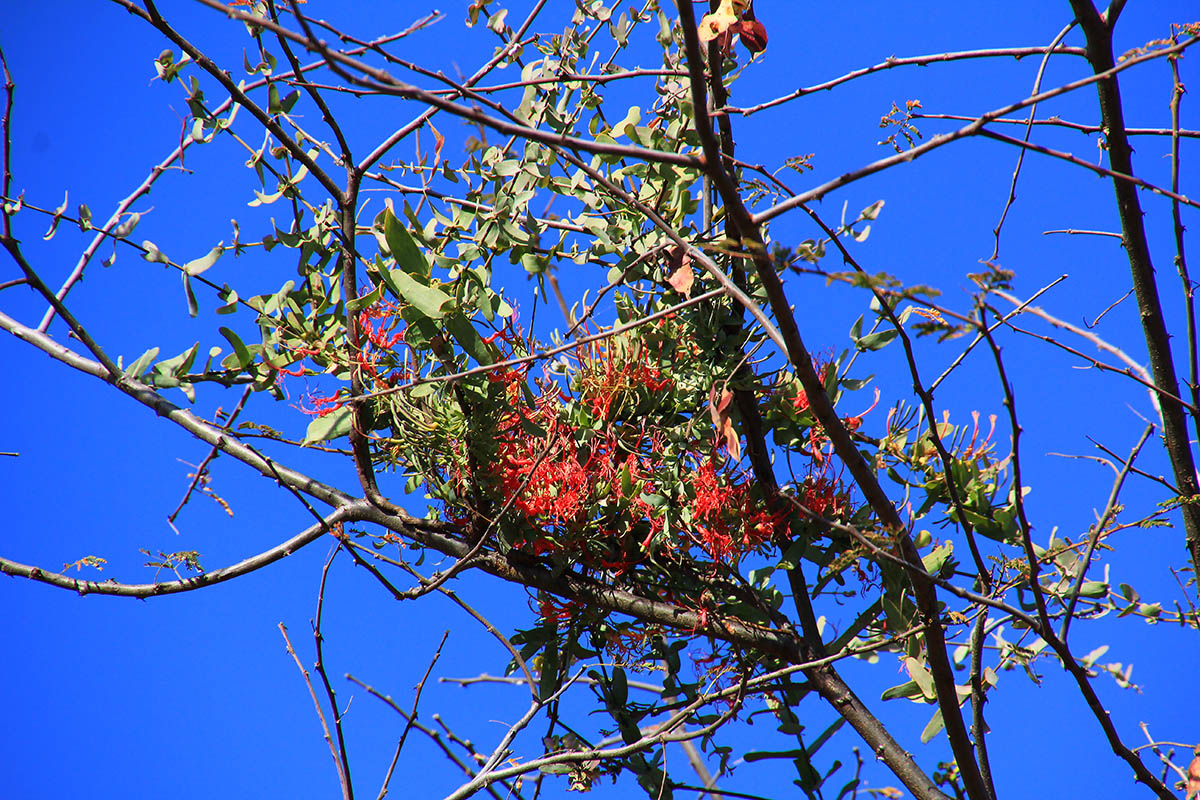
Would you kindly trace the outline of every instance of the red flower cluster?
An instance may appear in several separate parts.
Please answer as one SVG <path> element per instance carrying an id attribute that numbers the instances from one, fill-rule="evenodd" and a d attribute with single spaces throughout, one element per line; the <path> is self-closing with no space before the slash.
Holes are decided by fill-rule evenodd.
<path id="1" fill-rule="evenodd" d="M 826 452 L 829 440 L 821 425 L 815 419 L 809 430 L 810 454 L 817 463 L 824 462 L 830 455 Z M 871 406 L 860 414 L 844 418 L 843 423 L 848 431 L 852 433 L 861 427 L 865 415 L 874 409 L 880 398 L 880 390 L 876 388 L 874 401 Z M 792 402 L 792 408 L 799 415 L 810 409 L 810 402 L 805 389 L 800 388 Z M 837 367 L 831 363 L 821 363 L 814 360 L 813 364 L 814 370 L 822 383 L 827 385 L 832 371 Z"/>
<path id="2" fill-rule="evenodd" d="M 344 393 L 340 389 L 331 396 L 321 396 L 310 390 L 304 397 L 304 404 L 299 407 L 302 412 L 311 416 L 323 417 L 341 408 L 345 402 Z"/>
<path id="3" fill-rule="evenodd" d="M 389 368 L 396 363 L 395 347 L 402 342 L 406 328 L 402 324 L 399 307 L 387 299 L 381 299 L 359 312 L 357 321 L 361 336 L 361 344 L 354 360 L 367 380 L 389 387 L 395 385 L 408 373 L 404 370 Z M 331 395 L 323 395 L 311 390 L 307 392 L 300 410 L 311 416 L 323 417 L 341 408 L 345 404 L 346 394 L 344 389 L 339 389 Z M 292 351 L 298 358 L 292 367 L 279 369 L 280 375 L 302 376 L 304 369 L 298 365 L 307 357 L 318 355 L 320 351 L 314 349 L 298 348 Z"/>
<path id="4" fill-rule="evenodd" d="M 628 346 L 623 339 L 614 341 L 594 342 L 578 349 L 576 355 L 580 364 L 580 374 L 577 382 L 584 400 L 598 420 L 609 420 L 615 403 L 619 406 L 623 400 L 630 399 L 641 389 L 653 394 L 669 390 L 673 385 L 672 377 L 663 375 L 658 365 L 661 358 L 661 343 L 657 354 L 651 355 L 639 342 Z"/>
<path id="5" fill-rule="evenodd" d="M 647 535 L 641 544 L 647 548 L 654 534 L 662 530 L 663 522 L 635 489 L 630 498 L 622 490 L 623 481 L 634 488 L 644 483 L 643 473 L 654 468 L 654 450 L 622 454 L 622 445 L 612 430 L 595 437 L 586 446 L 580 445 L 580 430 L 562 420 L 563 404 L 558 392 L 541 394 L 531 412 L 513 411 L 501 424 L 495 474 L 502 498 L 523 516 L 529 527 L 524 544 L 537 555 L 555 551 L 570 553 L 597 567 L 621 569 L 632 563 L 637 551 L 618 530 L 628 531 L 634 526 L 647 528 Z M 529 425 L 546 430 L 545 436 L 530 434 Z"/>
<path id="6" fill-rule="evenodd" d="M 772 515 L 751 497 L 749 484 L 744 481 L 721 480 L 711 460 L 698 468 L 692 476 L 697 495 L 692 503 L 692 512 L 703 548 L 714 562 L 728 562 L 743 554 L 762 547 L 771 541 L 778 525 L 782 523 L 783 515 Z"/>
<path id="7" fill-rule="evenodd" d="M 800 488 L 800 501 L 810 512 L 827 519 L 836 519 L 845 515 L 849 508 L 849 497 L 839 481 L 822 475 L 806 478 Z"/>
<path id="8" fill-rule="evenodd" d="M 767 512 L 744 478 L 718 465 L 719 444 L 701 438 L 682 450 L 669 448 L 643 415 L 631 422 L 622 414 L 643 403 L 656 402 L 675 382 L 661 372 L 661 352 L 654 353 L 637 340 L 616 340 L 577 349 L 578 368 L 573 381 L 574 398 L 556 384 L 546 381 L 532 408 L 521 407 L 519 386 L 524 376 L 508 370 L 497 370 L 490 379 L 507 384 L 513 405 L 496 426 L 497 454 L 491 474 L 501 500 L 523 517 L 521 537 L 516 543 L 535 554 L 562 553 L 592 567 L 622 572 L 652 554 L 662 558 L 697 545 L 712 562 L 730 562 L 770 542 L 781 519 Z"/>
<path id="9" fill-rule="evenodd" d="M 357 319 L 362 339 L 356 361 L 361 368 L 364 375 L 390 386 L 396 383 L 398 376 L 395 372 L 381 377 L 377 370 L 382 359 L 394 357 L 393 348 L 403 340 L 405 328 L 401 327 L 402 321 L 399 308 L 385 297 L 380 300 L 359 312 Z"/>

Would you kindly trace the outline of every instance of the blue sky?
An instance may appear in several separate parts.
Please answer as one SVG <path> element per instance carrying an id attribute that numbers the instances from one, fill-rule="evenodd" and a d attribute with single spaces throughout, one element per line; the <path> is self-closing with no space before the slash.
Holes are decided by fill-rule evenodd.
<path id="1" fill-rule="evenodd" d="M 311 619 L 326 546 L 319 543 L 269 568 L 213 589 L 147 601 L 84 597 L 17 579 L 0 580 L 8 656 L 0 661 L 9 722 L 0 729 L 9 797 L 32 798 L 85 794 L 327 797 L 337 790 L 335 776 L 306 690 L 275 626 L 285 623 L 306 664 L 312 661 Z M 0 338 L 0 360 L 10 378 L 0 407 L 10 421 L 1 437 L 0 481 L 8 514 L 0 554 L 51 569 L 93 553 L 110 560 L 104 576 L 140 583 L 153 577 L 138 549 L 198 549 L 211 569 L 270 547 L 310 524 L 306 513 L 284 491 L 222 459 L 215 469 L 216 488 L 236 514 L 198 497 L 180 517 L 178 537 L 166 523 L 206 447 L 105 387 L 7 336 Z M 61 2 L 52 14 L 30 3 L 12 9 L 0 25 L 0 40 L 17 86 L 13 128 L 14 185 L 36 206 L 87 203 L 101 220 L 175 144 L 184 107 L 178 89 L 153 81 L 153 59 L 166 46 L 150 28 L 112 4 Z M 758 0 L 758 14 L 772 37 L 767 54 L 734 87 L 734 103 L 746 106 L 896 55 L 1047 44 L 1069 19 L 1068 3 L 927 4 L 798 4 Z M 865 268 L 941 287 L 948 306 L 969 309 L 968 274 L 989 254 L 1017 152 L 983 139 L 962 142 L 834 193 L 818 207 L 828 221 L 886 199 L 870 239 L 856 250 Z M 340 678 L 347 671 L 407 703 L 445 630 L 451 631 L 436 675 L 462 677 L 501 670 L 508 657 L 446 601 L 396 605 L 362 573 L 341 562 L 331 572 L 325 625 L 328 661 L 349 711 L 352 766 L 364 792 L 374 792 L 401 727 L 397 717 Z M 1040 541 L 1054 528 L 1078 537 L 1105 501 L 1110 477 L 1094 462 L 1049 454 L 1094 454 L 1089 434 L 1121 453 L 1133 445 L 1150 410 L 1145 392 L 1030 339 L 1011 336 L 1003 343 L 1024 417 L 1026 481 Z M 741 157 L 774 167 L 793 154 L 815 153 L 813 172 L 789 182 L 804 189 L 888 154 L 875 126 L 892 103 L 917 98 L 927 113 L 978 114 L 1028 95 L 1038 59 L 973 61 L 888 71 L 736 123 Z M 1115 229 L 1111 184 L 1075 167 L 1030 154 L 1004 232 L 999 262 L 1017 272 L 1016 293 L 1026 297 L 1065 273 L 1068 277 L 1039 302 L 1065 320 L 1093 319 L 1128 289 L 1128 266 L 1115 239 L 1041 234 L 1056 228 Z M 1128 773 L 1108 757 L 1095 723 L 1049 664 L 1041 690 L 1009 672 L 989 710 L 1000 793 L 1124 794 Z M 170 355 L 213 335 L 212 297 L 197 320 L 188 320 L 176 276 L 123 251 L 110 269 L 94 264 L 70 302 L 98 340 L 130 360 L 154 344 Z M 1141 745 L 1140 720 L 1161 740 L 1193 741 L 1194 711 L 1180 700 L 1198 651 L 1195 635 L 1126 618 L 1079 631 L 1078 652 L 1109 642 L 1108 660 L 1134 663 L 1141 695 L 1100 684 L 1127 743 Z M 229 217 L 262 221 L 245 210 L 251 183 L 236 144 L 220 141 L 189 155 L 190 174 L 168 176 L 134 208 L 150 211 L 138 232 L 180 261 L 198 257 L 230 234 Z M 429 683 L 423 704 L 486 748 L 523 703 L 514 688 Z M 1166 602 L 1183 599 L 1165 567 L 1184 564 L 1181 529 L 1131 531 L 1113 575 Z M 839 351 L 867 298 L 811 280 L 788 284 L 809 347 Z M 468 73 L 492 51 L 487 32 L 460 27 L 465 3 L 453 3 L 444 22 L 405 42 L 406 58 Z M 240 69 L 244 30 L 198 5 L 172 2 L 162 12 L 231 69 Z M 1002 414 L 1000 390 L 981 351 L 936 398 L 960 422 L 973 410 Z M 1161 60 L 1121 78 L 1130 125 L 1168 126 L 1169 72 Z M 23 213 L 17 229 L 37 267 L 56 285 L 88 240 L 69 225 L 44 244 L 45 218 Z M 1167 23 L 1194 20 L 1194 3 L 1131 2 L 1118 29 L 1118 51 L 1167 35 Z M 365 36 L 402 28 L 427 7 L 367 2 L 312 10 Z M 845 668 L 874 709 L 908 733 L 921 730 L 930 710 L 875 698 L 901 675 L 852 664 Z M 427 741 L 414 739 L 401 768 L 414 796 L 442 796 L 457 778 Z M 1151 243 L 1173 324 L 1181 312 L 1170 262 L 1170 209 L 1166 201 L 1143 194 Z M 524 591 L 473 577 L 460 590 L 510 629 L 529 617 Z M 366 142 L 403 124 L 412 109 L 343 101 L 354 135 Z M 288 265 L 227 257 L 218 267 L 255 291 L 277 287 Z M 1108 313 L 1100 333 L 1144 361 L 1133 301 Z M 896 354 L 886 351 L 861 362 L 892 401 L 910 388 Z M 1093 123 L 1096 94 L 1088 88 L 1045 104 L 1038 114 Z M 1136 139 L 1138 172 L 1153 183 L 1167 183 L 1166 140 Z M 1040 129 L 1035 140 L 1095 161 L 1095 136 Z M 351 470 L 315 453 L 292 462 L 346 488 L 355 485 Z M 23 288 L 0 292 L 0 309 L 29 323 L 42 308 Z M 1047 88 L 1088 73 L 1082 59 L 1052 59 L 1044 81 Z M 774 239 L 794 243 L 817 234 L 795 213 L 772 224 Z M 299 434 L 307 420 L 288 403 L 265 418 Z M 939 372 L 955 353 L 923 344 L 929 372 Z M 198 409 L 231 408 L 237 397 L 202 393 Z M 569 292 L 597 283 L 602 275 L 564 275 Z M 1200 153 L 1195 139 L 1183 142 L 1185 181 Z M 1190 95 L 1184 99 L 1184 127 L 1200 129 L 1200 116 Z M 1131 486 L 1130 502 L 1158 500 L 1152 483 Z M 518 266 L 507 280 L 511 293 L 529 292 Z M 1185 80 L 1198 85 L 1194 52 L 1181 63 Z M 895 783 L 877 769 L 867 774 L 875 786 Z M 0 282 L 16 277 L 16 267 L 4 260 Z M 926 136 L 952 124 L 924 121 Z M 1150 458 L 1144 468 L 1159 475 L 1167 466 Z M 940 751 L 916 752 L 925 765 Z"/>

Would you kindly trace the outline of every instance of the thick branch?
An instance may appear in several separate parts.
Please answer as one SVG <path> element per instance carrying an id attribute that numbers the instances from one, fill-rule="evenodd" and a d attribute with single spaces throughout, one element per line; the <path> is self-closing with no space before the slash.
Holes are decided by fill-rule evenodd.
<path id="1" fill-rule="evenodd" d="M 1149 359 L 1162 410 L 1164 440 L 1178 487 L 1184 501 L 1181 508 L 1185 528 L 1186 544 L 1194 570 L 1200 575 L 1200 505 L 1192 502 L 1199 493 L 1195 464 L 1189 441 L 1184 409 L 1178 398 L 1180 393 L 1169 336 L 1157 287 L 1138 194 L 1135 187 L 1128 181 L 1114 178 L 1113 182 L 1125 245 Z M 1086 35 L 1088 59 L 1096 75 L 1106 77 L 1096 82 L 1101 116 L 1107 135 L 1109 161 L 1114 172 L 1133 177 L 1132 149 L 1125 131 L 1124 115 L 1112 45 L 1112 30 L 1089 0 L 1071 0 L 1071 5 Z M 1186 45 L 1200 41 L 1200 37 L 1194 37 L 1180 44 Z"/>
<path id="2" fill-rule="evenodd" d="M 322 537 L 334 526 L 354 518 L 356 509 L 364 504 L 346 505 L 335 510 L 322 521 L 311 526 L 287 541 L 235 564 L 180 580 L 142 584 L 129 584 L 112 581 L 90 581 L 60 573 L 55 573 L 0 557 L 0 573 L 29 579 L 76 592 L 81 595 L 94 594 L 137 598 L 141 599 L 196 590 L 228 581 L 250 573 L 283 559 Z"/>
<path id="3" fill-rule="evenodd" d="M 100 363 L 79 355 L 47 335 L 26 326 L 0 311 L 0 327 L 71 367 L 110 383 L 118 389 L 154 411 L 158 416 L 165 417 L 193 435 L 248 465 L 266 477 L 278 480 L 328 505 L 336 507 L 347 505 L 355 499 L 342 491 L 289 468 L 267 460 L 221 428 L 213 426 L 163 397 L 148 385 L 119 373 L 114 374 L 105 369 Z M 408 517 L 407 522 L 416 522 L 414 518 Z"/>
<path id="4" fill-rule="evenodd" d="M 770 303 L 788 358 L 809 398 L 810 406 L 853 478 L 886 528 L 895 534 L 904 559 L 915 566 L 911 573 L 915 594 L 925 627 L 927 651 L 948 736 L 971 798 L 988 800 L 989 796 L 978 771 L 958 704 L 952 669 L 947 655 L 935 589 L 893 504 L 882 490 L 870 465 L 862 457 L 832 405 L 803 342 L 774 264 L 768 255 L 758 225 L 744 205 L 732 177 L 723 167 L 722 157 L 708 115 L 702 57 L 691 3 L 684 0 L 678 3 L 684 35 L 691 82 L 696 129 L 704 149 L 705 171 L 712 179 L 725 204 L 726 214 L 733 219 Z M 883 739 L 891 740 L 886 730 L 855 726 L 868 742 L 883 749 Z M 907 786 L 921 797 L 933 786 L 922 773 L 923 780 Z M 904 763 L 890 764 L 902 780 L 913 776 Z"/>

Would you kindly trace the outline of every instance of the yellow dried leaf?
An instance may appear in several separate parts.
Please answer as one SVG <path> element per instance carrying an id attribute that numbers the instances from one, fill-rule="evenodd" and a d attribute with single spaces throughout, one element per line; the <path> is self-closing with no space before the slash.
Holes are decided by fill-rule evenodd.
<path id="1" fill-rule="evenodd" d="M 685 259 L 685 263 L 675 270 L 668 279 L 668 282 L 673 289 L 685 298 L 690 298 L 691 294 L 691 289 L 695 279 L 695 274 L 689 263 Z"/>
<path id="2" fill-rule="evenodd" d="M 725 32 L 733 25 L 738 22 L 738 17 L 733 8 L 732 0 L 725 0 L 717 11 L 704 16 L 699 25 L 699 38 L 702 43 L 710 42 Z"/>

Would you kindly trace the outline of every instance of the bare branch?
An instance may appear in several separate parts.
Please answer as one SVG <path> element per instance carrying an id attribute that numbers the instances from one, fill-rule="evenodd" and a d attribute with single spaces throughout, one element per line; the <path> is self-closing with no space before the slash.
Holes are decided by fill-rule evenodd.
<path id="1" fill-rule="evenodd" d="M 1085 54 L 1083 48 L 1067 47 L 1050 48 L 1040 47 L 1018 47 L 951 52 L 903 58 L 891 57 L 876 65 L 859 69 L 820 84 L 798 89 L 789 94 L 748 108 L 724 107 L 717 109 L 719 113 L 750 115 L 815 92 L 830 90 L 842 84 L 866 75 L 902 66 L 922 66 L 968 59 L 1013 57 L 1018 60 L 1026 56 L 1058 54 L 1080 56 Z"/>
<path id="2" fill-rule="evenodd" d="M 291 655 L 301 673 L 309 691 L 322 726 L 324 737 L 330 749 L 335 765 L 343 798 L 347 800 L 352 800 L 353 794 L 349 779 L 349 774 L 330 733 L 329 726 L 309 674 L 301 662 L 288 636 L 286 628 L 283 623 L 279 623 L 278 627 L 285 641 L 288 654 Z M 338 711 L 334 710 L 335 716 Z"/>
<path id="3" fill-rule="evenodd" d="M 1179 392 L 1171 346 L 1155 279 L 1139 197 L 1130 181 L 1114 178 L 1113 182 L 1122 226 L 1123 239 L 1138 301 L 1139 313 L 1156 389 L 1159 393 L 1165 442 L 1178 485 L 1185 499 L 1190 500 L 1200 494 L 1182 401 L 1178 399 Z M 1125 132 L 1124 115 L 1117 75 L 1121 68 L 1138 59 L 1133 57 L 1114 67 L 1111 28 L 1101 19 L 1090 0 L 1070 0 L 1087 39 L 1087 57 L 1098 78 L 1097 88 L 1101 117 L 1105 126 L 1110 165 L 1117 174 L 1133 177 L 1132 150 Z M 1194 569 L 1200 574 L 1200 505 L 1186 501 L 1181 508 L 1186 532 L 1186 544 Z M 1194 36 L 1172 47 L 1185 47 L 1200 41 L 1200 36 Z M 1166 54 L 1170 47 L 1146 55 Z M 1121 3 L 1113 5 L 1114 14 L 1120 10 Z"/>
<path id="4" fill-rule="evenodd" d="M 846 173 L 819 186 L 797 195 L 753 216 L 753 221 L 758 224 L 768 221 L 788 211 L 819 199 L 836 189 L 901 163 L 910 162 L 931 151 L 956 140 L 981 133 L 986 125 L 997 119 L 1020 109 L 1102 81 L 1127 69 L 1157 58 L 1172 56 L 1200 41 L 1200 37 L 1193 37 L 1169 48 L 1153 51 L 1124 61 L 1102 72 L 1055 88 L 982 115 L 972 123 L 955 131 L 935 136 L 923 144 L 901 153 L 878 160 L 861 168 Z"/>

